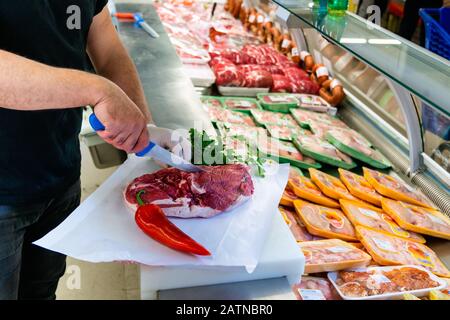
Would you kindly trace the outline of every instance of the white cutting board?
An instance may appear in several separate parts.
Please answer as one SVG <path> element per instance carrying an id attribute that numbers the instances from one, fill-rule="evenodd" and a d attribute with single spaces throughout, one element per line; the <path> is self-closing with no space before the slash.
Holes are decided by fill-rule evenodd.
<path id="1" fill-rule="evenodd" d="M 152 267 L 142 265 L 140 269 L 141 287 L 141 299 L 146 300 L 152 299 L 157 299 L 157 291 L 161 290 L 182 288 L 244 281 L 275 278 L 278 277 L 286 276 L 291 285 L 298 282 L 304 270 L 305 259 L 288 227 L 279 213 L 274 216 L 271 230 L 266 242 L 261 256 L 258 265 L 253 273 L 248 273 L 244 267 Z"/>

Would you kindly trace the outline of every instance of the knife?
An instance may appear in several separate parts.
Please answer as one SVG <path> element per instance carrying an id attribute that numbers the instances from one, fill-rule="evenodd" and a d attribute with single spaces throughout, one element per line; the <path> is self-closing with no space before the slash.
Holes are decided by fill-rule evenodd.
<path id="1" fill-rule="evenodd" d="M 113 14 L 113 15 L 119 19 L 134 20 L 136 23 L 138 25 L 152 37 L 154 38 L 158 38 L 159 34 L 145 21 L 140 13 L 126 13 L 118 12 Z"/>
<path id="2" fill-rule="evenodd" d="M 141 157 L 150 157 L 161 162 L 184 171 L 191 172 L 197 172 L 204 171 L 201 167 L 196 166 L 180 157 L 165 149 L 151 141 L 150 141 L 147 147 L 140 151 L 136 153 L 136 156 Z M 101 131 L 106 130 L 104 126 L 96 116 L 93 112 L 89 118 L 89 122 L 92 128 L 96 131 Z"/>

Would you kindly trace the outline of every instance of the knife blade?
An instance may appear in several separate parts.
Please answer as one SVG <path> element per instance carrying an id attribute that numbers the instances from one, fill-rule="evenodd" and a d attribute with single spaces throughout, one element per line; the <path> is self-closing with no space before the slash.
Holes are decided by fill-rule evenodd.
<path id="1" fill-rule="evenodd" d="M 142 150 L 136 153 L 136 156 L 141 157 L 150 157 L 163 163 L 179 169 L 183 171 L 192 172 L 197 172 L 204 171 L 203 169 L 189 162 L 151 141 L 150 141 L 148 145 Z M 106 130 L 104 126 L 96 116 L 93 112 L 89 118 L 89 122 L 92 128 L 96 131 L 101 131 Z"/>

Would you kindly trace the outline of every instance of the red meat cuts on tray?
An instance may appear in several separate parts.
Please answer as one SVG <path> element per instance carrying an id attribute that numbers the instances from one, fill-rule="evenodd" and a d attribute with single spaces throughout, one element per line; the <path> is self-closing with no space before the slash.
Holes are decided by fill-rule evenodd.
<path id="1" fill-rule="evenodd" d="M 175 168 L 169 168 L 141 176 L 133 180 L 127 187 L 124 194 L 126 203 L 134 209 L 138 207 L 137 195 L 141 190 L 145 191 L 139 195 L 144 203 L 158 205 L 164 212 L 166 216 L 185 218 L 203 217 L 208 218 L 232 209 L 243 203 L 251 197 L 254 191 L 252 179 L 247 167 L 241 164 L 232 164 L 220 166 L 202 166 L 205 171 L 193 173 L 185 172 Z"/>
<path id="2" fill-rule="evenodd" d="M 283 92 L 313 94 L 318 94 L 320 87 L 309 79 L 308 74 L 297 66 L 285 56 L 269 46 L 265 45 L 246 45 L 241 50 L 234 48 L 228 48 L 220 50 L 210 50 L 210 55 L 214 59 L 209 63 L 217 78 L 216 84 L 220 86 L 235 87 L 262 88 L 271 88 L 271 92 Z"/>

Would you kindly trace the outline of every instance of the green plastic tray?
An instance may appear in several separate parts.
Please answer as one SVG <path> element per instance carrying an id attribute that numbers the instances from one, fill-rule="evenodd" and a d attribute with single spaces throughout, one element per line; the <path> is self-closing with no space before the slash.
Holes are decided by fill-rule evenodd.
<path id="1" fill-rule="evenodd" d="M 294 143 L 299 150 L 305 155 L 310 157 L 318 161 L 334 166 L 343 168 L 349 170 L 356 167 L 357 165 L 355 162 L 349 163 L 335 159 L 330 157 L 303 147 L 302 146 L 298 140 L 297 138 L 294 142 Z"/>
<path id="2" fill-rule="evenodd" d="M 274 112 L 287 113 L 289 113 L 291 108 L 298 108 L 298 101 L 292 94 L 278 93 L 267 94 L 261 93 L 257 95 L 257 96 L 261 106 L 266 110 Z M 292 98 L 293 102 L 278 102 L 268 103 L 264 101 L 264 97 L 268 97 L 266 96 L 273 97 L 287 97 Z"/>
<path id="3" fill-rule="evenodd" d="M 385 169 L 391 167 L 391 164 L 388 159 L 377 150 L 373 149 L 375 153 L 381 159 L 375 159 L 366 155 L 355 149 L 349 146 L 342 143 L 338 140 L 331 134 L 327 133 L 326 137 L 329 142 L 342 152 L 347 154 L 352 157 L 368 164 L 376 168 L 381 169 Z"/>

